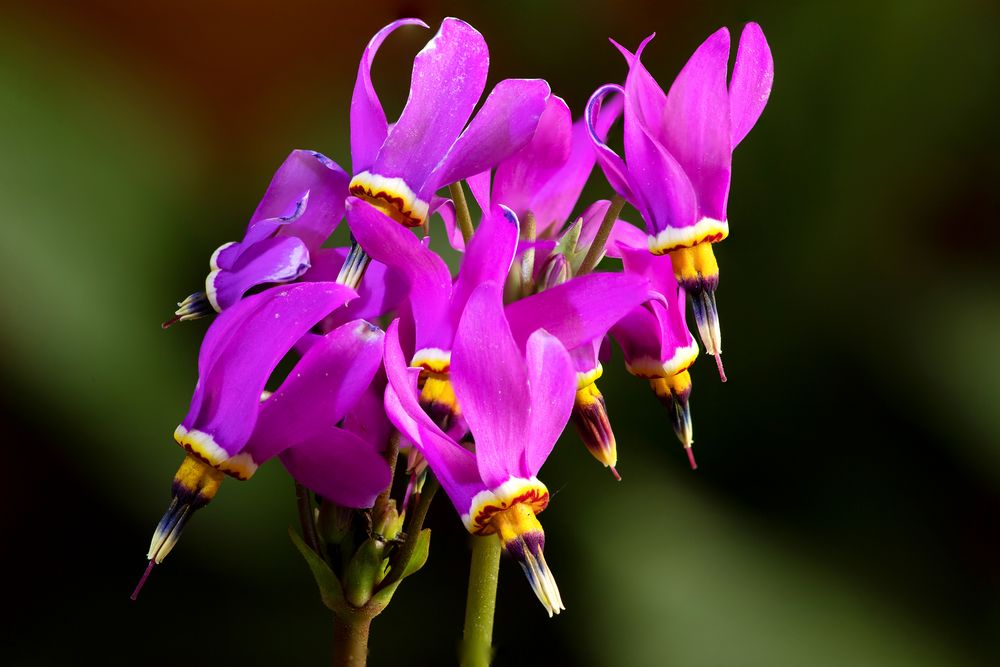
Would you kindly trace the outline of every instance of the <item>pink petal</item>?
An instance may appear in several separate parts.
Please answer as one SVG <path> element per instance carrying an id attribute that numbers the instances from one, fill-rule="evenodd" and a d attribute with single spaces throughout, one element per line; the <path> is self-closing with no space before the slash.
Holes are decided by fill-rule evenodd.
<path id="1" fill-rule="evenodd" d="M 527 343 L 527 365 L 529 376 L 531 412 L 529 429 L 526 435 L 527 447 L 525 454 L 527 471 L 530 476 L 535 476 L 547 458 L 567 423 L 573 408 L 576 391 L 576 370 L 572 360 L 563 345 L 553 336 L 543 330 L 533 333 Z"/>
<path id="2" fill-rule="evenodd" d="M 771 51 L 761 28 L 757 23 L 749 23 L 743 28 L 729 89 L 731 124 L 731 144 L 734 149 L 743 139 L 756 123 L 767 103 L 773 84 L 774 69 Z"/>

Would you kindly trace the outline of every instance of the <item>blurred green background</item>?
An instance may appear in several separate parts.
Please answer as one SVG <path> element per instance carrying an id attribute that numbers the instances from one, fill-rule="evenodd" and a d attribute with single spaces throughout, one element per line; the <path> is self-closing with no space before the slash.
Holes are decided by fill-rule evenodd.
<path id="1" fill-rule="evenodd" d="M 610 363 L 603 386 L 619 441 L 621 484 L 591 459 L 570 432 L 542 472 L 555 497 L 544 516 L 548 555 L 569 609 L 548 621 L 516 565 L 503 562 L 495 635 L 498 664 L 665 665 L 983 665 L 1000 663 L 1000 294 L 996 111 L 1000 86 L 1000 17 L 993 2 L 618 2 L 280 2 L 45 2 L 6 4 L 0 22 L 0 250 L 5 468 L 0 494 L 5 584 L 2 662 L 9 665 L 130 664 L 325 664 L 329 657 L 330 619 L 285 531 L 295 520 L 292 484 L 278 464 L 267 465 L 250 483 L 226 482 L 218 499 L 199 515 L 137 603 L 128 601 L 181 456 L 170 435 L 188 406 L 204 322 L 159 330 L 174 302 L 200 286 L 213 248 L 239 236 L 274 170 L 292 148 L 312 148 L 349 166 L 347 111 L 358 58 L 370 34 L 393 18 L 461 16 L 483 31 L 492 49 L 491 82 L 507 76 L 545 77 L 578 113 L 596 85 L 624 78 L 624 63 L 605 38 L 631 45 L 656 30 L 644 61 L 665 85 L 695 47 L 718 26 L 760 21 L 775 53 L 776 82 L 768 109 L 736 155 L 730 209 L 732 237 L 718 248 L 728 384 L 720 385 L 710 359 L 695 366 L 693 404 L 700 470 L 692 472 L 649 388 Z M 465 596 L 468 540 L 443 497 L 432 510 L 432 559 L 373 624 L 371 664 L 450 664 L 456 656 Z M 375 80 L 392 119 L 405 99 L 410 59 L 430 35 L 410 28 L 390 39 L 376 61 Z M 590 194 L 609 194 L 595 177 Z"/>

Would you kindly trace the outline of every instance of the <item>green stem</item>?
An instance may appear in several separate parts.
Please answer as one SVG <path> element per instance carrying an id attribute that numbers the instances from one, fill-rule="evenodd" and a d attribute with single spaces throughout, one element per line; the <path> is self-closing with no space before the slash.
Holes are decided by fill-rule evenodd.
<path id="1" fill-rule="evenodd" d="M 345 619 L 341 616 L 334 614 L 334 632 L 333 663 L 334 667 L 365 667 L 367 659 L 369 634 L 372 617 L 366 614 L 351 614 L 351 619 Z"/>
<path id="2" fill-rule="evenodd" d="M 469 243 L 474 231 L 471 217 L 464 191 L 461 182 L 457 182 L 449 185 L 449 191 L 456 210 L 456 217 L 462 233 L 465 243 Z"/>
<path id="3" fill-rule="evenodd" d="M 303 534 L 303 538 L 307 545 L 316 553 L 322 555 L 324 552 L 320 549 L 312 503 L 309 496 L 310 492 L 301 484 L 296 481 L 295 488 L 297 505 L 300 523 Z"/>
<path id="4" fill-rule="evenodd" d="M 590 272 L 596 266 L 604 252 L 605 245 L 612 229 L 624 205 L 625 201 L 622 197 L 616 194 L 612 198 L 608 209 L 602 221 L 598 231 L 584 259 L 575 275 L 583 275 Z"/>
<path id="5" fill-rule="evenodd" d="M 498 573 L 501 550 L 501 543 L 496 535 L 472 536 L 472 554 L 462 647 L 461 666 L 466 667 L 484 667 L 490 664 L 492 649 L 492 634 L 498 579 Z"/>
<path id="6" fill-rule="evenodd" d="M 408 521 L 406 528 L 406 539 L 393 556 L 389 572 L 379 585 L 380 590 L 387 588 L 400 581 L 417 544 L 421 530 L 432 500 L 440 484 L 432 474 L 428 473 L 428 478 L 412 515 Z"/>
<path id="7" fill-rule="evenodd" d="M 522 296 L 528 296 L 532 294 L 534 289 L 533 278 L 535 251 L 533 247 L 529 247 L 523 254 L 521 266 L 521 282 Z M 523 234 L 524 240 L 532 245 L 536 239 L 536 219 L 533 212 L 529 211 L 525 214 Z"/>

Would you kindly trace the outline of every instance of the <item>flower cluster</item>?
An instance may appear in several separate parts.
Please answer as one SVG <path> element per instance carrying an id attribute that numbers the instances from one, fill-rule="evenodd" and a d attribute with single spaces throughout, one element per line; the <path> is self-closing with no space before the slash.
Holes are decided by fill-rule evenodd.
<path id="1" fill-rule="evenodd" d="M 729 236 L 726 211 L 733 151 L 755 123 L 767 101 L 774 72 L 770 52 L 759 25 L 748 24 L 742 34 L 732 76 L 728 78 L 729 32 L 723 28 L 702 43 L 665 94 L 640 60 L 651 36 L 634 53 L 616 44 L 628 65 L 624 83 L 598 87 L 579 120 L 543 79 L 506 79 L 497 84 L 481 104 L 490 60 L 483 36 L 465 22 L 449 17 L 413 61 L 409 98 L 398 120 L 389 124 L 371 79 L 372 62 L 383 41 L 400 26 L 427 26 L 416 18 L 394 21 L 372 37 L 361 59 L 350 112 L 351 172 L 316 151 L 294 150 L 278 169 L 240 240 L 213 252 L 204 290 L 183 300 L 170 323 L 214 316 L 202 343 L 191 407 L 173 435 L 187 454 L 173 481 L 173 499 L 152 540 L 147 573 L 171 551 L 190 516 L 215 496 L 225 475 L 248 480 L 262 463 L 277 456 L 297 482 L 323 500 L 308 522 L 327 534 L 309 546 L 321 555 L 343 532 L 342 510 L 353 508 L 363 516 L 371 547 L 349 548 L 339 568 L 350 604 L 361 606 L 414 568 L 404 537 L 421 526 L 402 527 L 405 516 L 421 513 L 416 499 L 430 497 L 425 484 L 441 485 L 470 534 L 493 535 L 520 566 L 550 616 L 564 606 L 544 553 L 545 535 L 537 518 L 551 498 L 538 473 L 570 421 L 591 453 L 617 476 L 617 446 L 603 395 L 597 386 L 615 341 L 631 374 L 646 379 L 664 404 L 693 468 L 690 367 L 700 351 L 684 320 L 689 295 L 703 346 L 721 364 L 721 342 L 715 295 L 719 276 L 711 245 Z M 617 196 L 581 205 L 579 198 L 596 164 Z M 362 550 L 378 565 L 362 595 L 352 576 Z M 428 241 L 439 232 L 459 260 L 456 274 Z M 342 220 L 351 229 L 351 247 L 323 246 Z M 398 452 L 405 453 L 403 498 L 392 500 Z M 483 215 L 473 226 L 461 182 L 465 181 Z M 609 133 L 621 119 L 624 159 L 609 146 Z M 618 219 L 625 201 L 637 209 L 643 228 Z M 603 257 L 620 261 L 620 270 L 595 270 Z"/>

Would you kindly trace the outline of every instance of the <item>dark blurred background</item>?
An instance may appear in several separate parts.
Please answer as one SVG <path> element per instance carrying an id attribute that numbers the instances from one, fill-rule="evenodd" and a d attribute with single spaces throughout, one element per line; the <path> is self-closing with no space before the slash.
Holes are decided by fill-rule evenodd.
<path id="1" fill-rule="evenodd" d="M 624 78 L 624 63 L 605 38 L 632 45 L 657 30 L 644 61 L 665 86 L 697 45 L 718 26 L 760 21 L 775 53 L 776 79 L 769 107 L 735 157 L 730 238 L 718 248 L 728 384 L 720 385 L 710 359 L 696 365 L 693 401 L 699 470 L 692 472 L 649 388 L 611 363 L 603 385 L 619 440 L 621 484 L 592 460 L 570 432 L 542 472 L 555 498 L 544 516 L 548 554 L 569 609 L 548 621 L 516 565 L 503 562 L 495 635 L 498 664 L 665 665 L 986 665 L 1000 662 L 1000 293 L 996 120 L 1000 74 L 999 16 L 994 3 L 908 0 L 875 3 L 667 2 L 258 2 L 42 2 L 5 4 L 0 21 L 0 249 L 5 469 L 0 498 L 4 616 L 0 660 L 9 665 L 130 664 L 325 664 L 329 658 L 330 619 L 285 531 L 295 520 L 292 483 L 279 465 L 269 464 L 249 483 L 227 482 L 135 604 L 128 599 L 181 454 L 170 438 L 191 397 L 204 321 L 160 331 L 173 303 L 201 285 L 212 249 L 240 236 L 273 171 L 292 148 L 314 148 L 349 166 L 347 113 L 358 58 L 370 34 L 392 19 L 415 14 L 435 27 L 443 16 L 458 15 L 482 30 L 492 50 L 491 83 L 508 76 L 544 77 L 577 113 L 595 86 Z M 432 509 L 432 559 L 373 624 L 370 664 L 450 664 L 457 655 L 468 565 L 467 538 L 443 496 Z M 391 118 L 403 107 L 412 56 L 431 34 L 411 27 L 392 36 L 376 59 L 374 79 Z M 595 176 L 591 196 L 610 192 Z"/>

